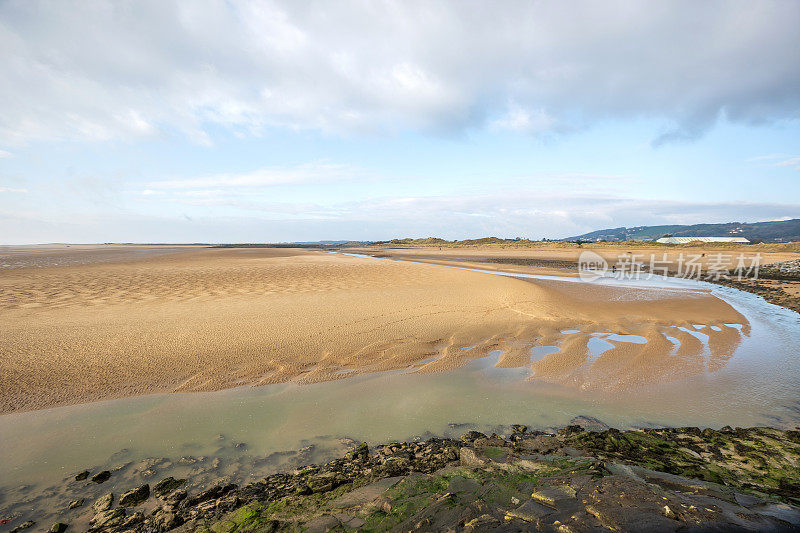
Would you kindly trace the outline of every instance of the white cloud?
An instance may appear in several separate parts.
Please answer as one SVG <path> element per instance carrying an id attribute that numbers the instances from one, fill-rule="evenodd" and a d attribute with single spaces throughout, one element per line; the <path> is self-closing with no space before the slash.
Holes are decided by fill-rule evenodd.
<path id="1" fill-rule="evenodd" d="M 784 154 L 768 154 L 770 155 L 758 156 L 747 159 L 748 162 L 754 162 L 773 167 L 788 167 L 796 170 L 800 170 L 800 156 L 791 156 Z"/>
<path id="2" fill-rule="evenodd" d="M 13 154 L 10 152 L 2 150 L 0 150 L 0 159 L 5 158 L 9 158 L 13 157 Z"/>
<path id="3" fill-rule="evenodd" d="M 793 157 L 775 162 L 772 166 L 781 167 L 790 167 L 796 170 L 800 170 L 800 157 Z"/>
<path id="4" fill-rule="evenodd" d="M 509 105 L 506 115 L 492 122 L 491 125 L 494 129 L 508 130 L 520 132 L 543 132 L 553 129 L 557 124 L 556 120 L 552 117 L 543 109 L 533 110 L 528 110 L 515 104 Z"/>
<path id="5" fill-rule="evenodd" d="M 23 188 L 19 188 L 1 187 L 0 185 L 0 193 L 21 193 L 23 194 L 28 192 L 28 190 Z"/>
<path id="6" fill-rule="evenodd" d="M 157 194 L 166 190 L 199 189 L 205 189 L 217 187 L 232 189 L 243 187 L 265 187 L 283 185 L 316 184 L 330 182 L 337 182 L 368 178 L 370 174 L 363 170 L 345 165 L 329 163 L 311 163 L 294 166 L 274 167 L 266 167 L 243 173 L 224 173 L 198 177 L 173 179 L 150 182 L 146 184 L 148 188 L 141 193 L 147 195 Z"/>
<path id="7" fill-rule="evenodd" d="M 481 3 L 409 1 L 308 3 L 279 0 L 260 2 L 209 0 L 193 2 L 146 0 L 122 4 L 110 1 L 68 3 L 49 0 L 10 0 L 0 3 L 0 144 L 17 145 L 37 140 L 72 139 L 87 140 L 133 139 L 178 131 L 200 144 L 213 143 L 216 127 L 241 135 L 258 135 L 268 128 L 315 130 L 336 134 L 412 129 L 451 133 L 488 126 L 535 132 L 581 128 L 607 118 L 655 117 L 673 125 L 658 138 L 663 141 L 695 138 L 722 117 L 749 124 L 800 117 L 800 51 L 796 39 L 796 21 L 800 19 L 800 3 L 776 1 L 746 3 L 682 0 L 667 2 L 590 1 Z"/>
<path id="8" fill-rule="evenodd" d="M 486 236 L 548 238 L 568 237 L 607 227 L 718 222 L 772 220 L 787 217 L 800 218 L 800 207 L 785 204 L 734 202 L 675 202 L 593 194 L 574 196 L 541 193 L 537 191 L 504 190 L 486 194 L 384 198 L 339 203 L 329 206 L 301 203 L 252 202 L 249 206 L 241 200 L 198 199 L 200 206 L 236 206 L 239 210 L 236 215 L 221 215 L 209 212 L 185 214 L 179 209 L 174 216 L 150 216 L 118 212 L 102 213 L 82 213 L 59 216 L 49 213 L 12 213 L 0 211 L 0 225 L 6 230 L 0 237 L 0 244 L 42 242 L 153 242 L 156 234 L 160 242 L 267 242 L 345 239 L 380 240 L 404 236 L 421 237 L 434 235 L 450 239 Z"/>

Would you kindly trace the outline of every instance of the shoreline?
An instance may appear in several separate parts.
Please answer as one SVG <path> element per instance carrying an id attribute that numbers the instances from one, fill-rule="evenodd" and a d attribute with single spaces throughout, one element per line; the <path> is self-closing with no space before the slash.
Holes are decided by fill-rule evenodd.
<path id="1" fill-rule="evenodd" d="M 570 425 L 553 432 L 529 431 L 525 426 L 511 425 L 500 435 L 469 431 L 459 439 L 433 438 L 372 446 L 360 443 L 339 458 L 320 464 L 301 464 L 291 471 L 279 472 L 240 487 L 221 478 L 202 489 L 186 489 L 187 479 L 159 478 L 157 462 L 149 482 L 137 485 L 134 480 L 116 494 L 102 490 L 106 480 L 122 474 L 91 468 L 74 474 L 68 485 L 69 505 L 38 516 L 23 512 L 1 518 L 13 532 L 53 524 L 53 530 L 126 531 L 147 532 L 176 530 L 201 532 L 236 531 L 292 531 L 299 528 L 379 531 L 416 529 L 481 531 L 505 526 L 509 531 L 525 529 L 587 531 L 600 527 L 629 530 L 645 521 L 658 524 L 661 530 L 691 530 L 701 520 L 719 527 L 782 531 L 800 527 L 800 432 L 764 428 L 663 428 L 623 431 L 596 425 L 596 421 L 584 420 L 582 425 Z"/>

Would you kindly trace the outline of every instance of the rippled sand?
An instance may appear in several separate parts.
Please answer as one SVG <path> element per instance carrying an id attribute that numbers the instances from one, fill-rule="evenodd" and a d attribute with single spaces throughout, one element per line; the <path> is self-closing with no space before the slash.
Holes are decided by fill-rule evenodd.
<path id="1" fill-rule="evenodd" d="M 614 288 L 558 281 L 524 280 L 438 266 L 288 249 L 159 248 L 133 256 L 120 247 L 94 247 L 83 251 L 104 258 L 57 264 L 39 255 L 36 266 L 0 269 L 0 413 L 155 392 L 213 390 L 243 385 L 289 381 L 310 382 L 335 379 L 359 373 L 417 366 L 420 372 L 448 370 L 495 349 L 504 350 L 497 366 L 531 366 L 534 378 L 576 387 L 610 391 L 717 370 L 724 365 L 747 328 L 746 320 L 726 303 L 704 292 Z M 644 344 L 611 341 L 616 347 L 594 358 L 587 347 L 592 332 L 641 335 L 649 340 Z M 561 350 L 531 363 L 530 347 L 556 344 Z M 707 344 L 675 326 L 691 329 L 693 324 L 706 324 Z M 24 249 L 15 251 L 17 261 L 26 262 Z M 563 336 L 563 329 L 576 329 L 580 332 Z M 725 324 L 743 324 L 741 331 Z"/>

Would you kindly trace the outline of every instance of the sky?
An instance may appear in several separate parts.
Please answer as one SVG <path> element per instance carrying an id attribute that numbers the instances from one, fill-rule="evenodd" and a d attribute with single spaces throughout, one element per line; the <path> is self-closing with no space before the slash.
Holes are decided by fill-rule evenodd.
<path id="1" fill-rule="evenodd" d="M 800 2 L 790 1 L 452 1 L 168 1 L 88 1 L 0 0 L 0 244 L 63 242 L 278 242 L 438 236 L 449 239 L 484 237 L 560 238 L 609 227 L 800 218 Z"/>

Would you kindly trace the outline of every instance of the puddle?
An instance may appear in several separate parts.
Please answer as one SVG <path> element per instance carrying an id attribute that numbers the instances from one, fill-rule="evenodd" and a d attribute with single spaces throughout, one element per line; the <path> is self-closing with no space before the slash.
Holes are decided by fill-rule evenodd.
<path id="1" fill-rule="evenodd" d="M 531 362 L 535 362 L 544 359 L 548 355 L 560 351 L 559 347 L 555 346 L 535 346 L 530 349 L 531 357 Z"/>
<path id="2" fill-rule="evenodd" d="M 616 347 L 613 344 L 603 339 L 596 337 L 592 337 L 587 342 L 588 361 L 592 362 L 605 352 Z"/>
<path id="3" fill-rule="evenodd" d="M 647 340 L 645 337 L 636 335 L 611 334 L 605 337 L 608 340 L 622 342 L 627 342 L 639 344 L 646 344 Z"/>

